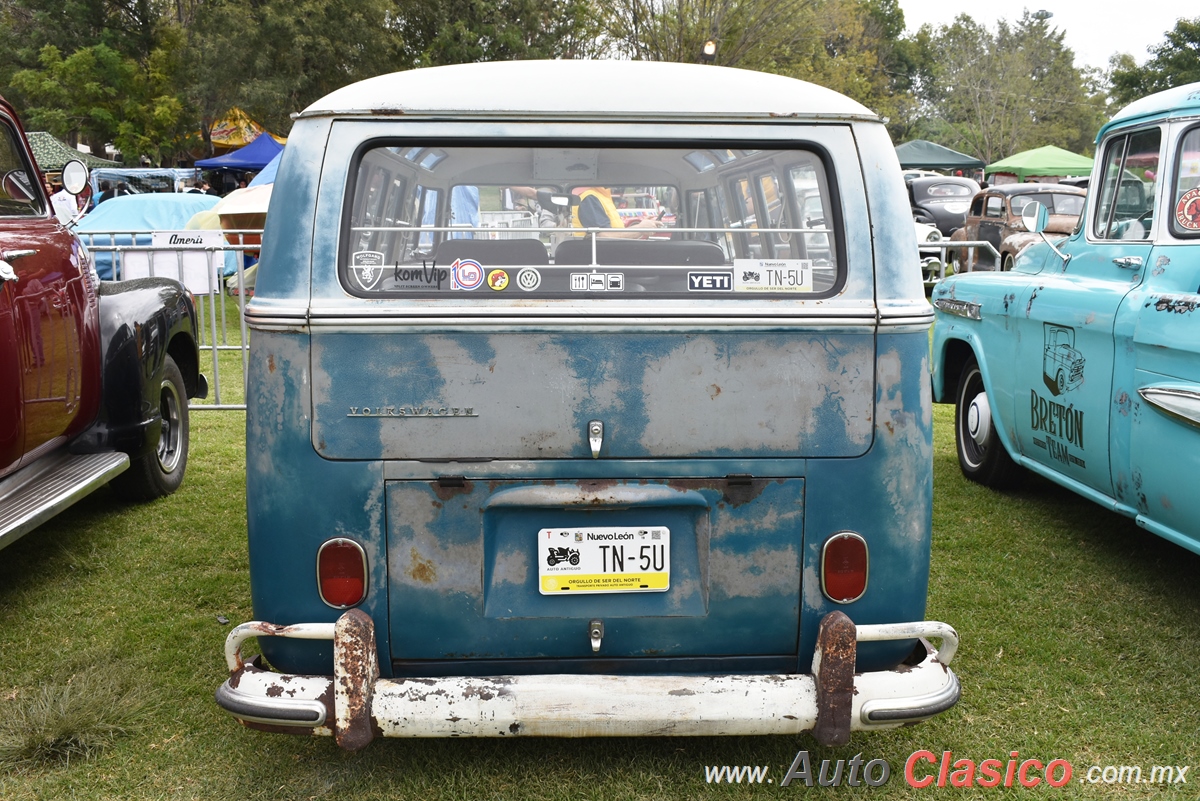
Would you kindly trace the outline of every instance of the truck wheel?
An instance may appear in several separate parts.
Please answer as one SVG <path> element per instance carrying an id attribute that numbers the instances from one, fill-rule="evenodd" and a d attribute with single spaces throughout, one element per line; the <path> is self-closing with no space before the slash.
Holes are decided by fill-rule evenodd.
<path id="1" fill-rule="evenodd" d="M 1019 467 L 1006 452 L 995 430 L 990 408 L 977 361 L 972 357 L 965 365 L 958 384 L 955 415 L 956 447 L 961 470 L 965 477 L 989 487 L 998 489 L 1013 486 L 1021 476 Z"/>
<path id="2" fill-rule="evenodd" d="M 1015 257 L 1011 254 L 1006 254 L 1003 259 L 1002 270 L 1008 272 L 1013 270 L 1015 266 Z"/>
<path id="3" fill-rule="evenodd" d="M 159 402 L 161 419 L 159 440 L 155 450 L 133 460 L 129 469 L 112 481 L 112 488 L 126 500 L 146 501 L 171 494 L 182 484 L 187 462 L 189 439 L 189 423 L 187 394 L 181 372 L 172 358 L 167 355 L 160 389 Z"/>

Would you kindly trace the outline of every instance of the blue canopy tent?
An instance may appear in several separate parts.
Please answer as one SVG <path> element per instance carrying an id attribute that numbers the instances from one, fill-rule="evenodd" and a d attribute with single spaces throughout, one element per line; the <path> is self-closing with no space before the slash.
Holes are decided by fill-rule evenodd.
<path id="1" fill-rule="evenodd" d="M 282 150 L 249 182 L 249 186 L 254 186 L 273 183 L 276 176 L 279 162 L 282 155 Z"/>
<path id="2" fill-rule="evenodd" d="M 264 169 L 284 148 L 267 133 L 263 133 L 246 146 L 221 156 L 195 161 L 195 167 L 203 169 L 217 169 L 257 171 Z"/>

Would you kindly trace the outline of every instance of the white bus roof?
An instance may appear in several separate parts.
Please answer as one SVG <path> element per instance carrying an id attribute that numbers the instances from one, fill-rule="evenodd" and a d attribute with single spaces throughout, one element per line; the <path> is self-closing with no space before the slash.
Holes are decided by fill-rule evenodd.
<path id="1" fill-rule="evenodd" d="M 374 77 L 336 90 L 308 107 L 299 117 L 328 116 L 386 117 L 390 116 L 588 119 L 764 119 L 880 120 L 874 113 L 854 100 L 824 87 L 783 76 L 708 65 L 657 62 L 564 60 L 475 63 L 419 69 Z"/>

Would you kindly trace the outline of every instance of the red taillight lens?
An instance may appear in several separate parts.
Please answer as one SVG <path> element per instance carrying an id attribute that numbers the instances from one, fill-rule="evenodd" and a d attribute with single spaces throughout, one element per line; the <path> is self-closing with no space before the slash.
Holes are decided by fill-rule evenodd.
<path id="1" fill-rule="evenodd" d="M 318 551 L 317 562 L 318 588 L 323 601 L 331 606 L 342 608 L 356 605 L 365 597 L 367 586 L 367 563 L 365 553 L 359 545 L 351 540 L 338 538 L 325 542 Z"/>
<path id="2" fill-rule="evenodd" d="M 838 603 L 849 603 L 861 597 L 866 590 L 868 574 L 868 549 L 865 540 L 858 534 L 851 532 L 841 532 L 831 537 L 825 544 L 822 555 L 822 566 L 821 571 L 823 592 L 830 599 Z"/>

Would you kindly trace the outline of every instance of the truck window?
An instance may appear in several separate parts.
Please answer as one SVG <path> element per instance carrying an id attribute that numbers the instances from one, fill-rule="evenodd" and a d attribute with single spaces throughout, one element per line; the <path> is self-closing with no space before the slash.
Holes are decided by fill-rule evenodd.
<path id="1" fill-rule="evenodd" d="M 1176 236 L 1191 237 L 1200 236 L 1200 127 L 1196 127 L 1187 132 L 1180 140 L 1175 170 L 1175 180 L 1172 196 L 1171 230 Z"/>
<path id="2" fill-rule="evenodd" d="M 1104 169 L 1093 227 L 1094 236 L 1101 239 L 1143 240 L 1149 237 L 1154 215 L 1154 187 L 1159 169 L 1159 157 L 1161 133 L 1157 127 L 1113 138 L 1106 144 L 1104 156 Z"/>
<path id="3" fill-rule="evenodd" d="M 814 294 L 832 291 L 839 282 L 839 226 L 828 173 L 818 154 L 802 150 L 748 150 L 725 148 L 612 148 L 547 146 L 476 146 L 453 144 L 384 143 L 364 151 L 353 169 L 340 255 L 340 276 L 345 290 L 360 296 L 431 297 L 493 301 L 530 294 L 545 298 L 687 296 L 698 291 L 735 298 L 765 294 Z"/>
<path id="4" fill-rule="evenodd" d="M 42 202 L 39 193 L 30 181 L 36 180 L 36 174 L 26 162 L 15 130 L 0 119 L 0 216 L 40 216 L 43 212 Z"/>

